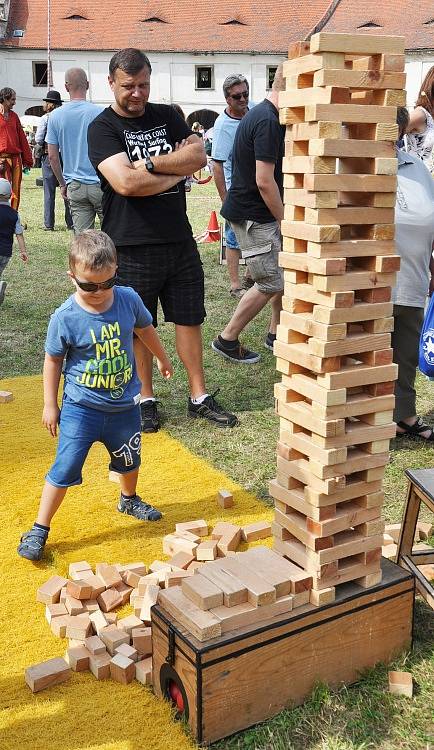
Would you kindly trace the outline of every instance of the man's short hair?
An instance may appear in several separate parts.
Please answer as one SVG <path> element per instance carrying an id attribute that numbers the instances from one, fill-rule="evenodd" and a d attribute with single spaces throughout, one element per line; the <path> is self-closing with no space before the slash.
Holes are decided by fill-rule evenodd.
<path id="1" fill-rule="evenodd" d="M 98 271 L 104 268 L 117 264 L 117 256 L 116 249 L 112 240 L 105 232 L 94 230 L 87 230 L 75 236 L 71 244 L 69 252 L 69 268 L 73 272 L 78 264 L 82 264 L 87 270 Z"/>
<path id="2" fill-rule="evenodd" d="M 118 68 L 130 75 L 136 75 L 146 66 L 151 74 L 152 70 L 151 64 L 146 54 L 137 48 L 124 48 L 112 56 L 109 65 L 109 74 L 113 79 Z"/>
<path id="3" fill-rule="evenodd" d="M 229 96 L 229 91 L 233 86 L 245 83 L 249 92 L 249 85 L 247 80 L 245 76 L 241 74 L 232 74 L 225 79 L 223 83 L 223 91 L 225 99 Z"/>
<path id="4" fill-rule="evenodd" d="M 9 87 L 5 87 L 0 90 L 0 103 L 2 103 L 5 99 L 9 99 L 15 95 L 16 95 L 16 91 Z"/>

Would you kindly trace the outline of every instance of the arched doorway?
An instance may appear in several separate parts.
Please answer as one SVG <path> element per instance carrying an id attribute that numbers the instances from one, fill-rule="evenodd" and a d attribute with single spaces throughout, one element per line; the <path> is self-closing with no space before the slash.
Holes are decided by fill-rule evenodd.
<path id="1" fill-rule="evenodd" d="M 44 114 L 43 106 L 39 105 L 38 106 L 34 106 L 30 107 L 26 110 L 24 114 L 27 115 L 32 115 L 40 117 Z"/>
<path id="2" fill-rule="evenodd" d="M 219 114 L 209 109 L 201 109 L 193 112 L 187 116 L 186 121 L 188 126 L 191 127 L 194 122 L 198 122 L 204 127 L 205 133 L 208 129 L 212 128 Z"/>

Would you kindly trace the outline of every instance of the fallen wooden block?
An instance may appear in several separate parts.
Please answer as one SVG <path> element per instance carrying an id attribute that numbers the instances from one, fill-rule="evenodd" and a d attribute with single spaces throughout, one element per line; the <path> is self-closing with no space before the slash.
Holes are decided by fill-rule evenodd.
<path id="1" fill-rule="evenodd" d="M 47 604 L 45 611 L 46 618 L 48 623 L 51 624 L 53 618 L 69 614 L 64 604 L 59 602 L 55 604 Z"/>
<path id="2" fill-rule="evenodd" d="M 53 576 L 40 587 L 37 589 L 36 600 L 44 604 L 53 604 L 59 602 L 61 589 L 66 586 L 68 579 L 57 575 Z"/>
<path id="3" fill-rule="evenodd" d="M 223 605 L 223 592 L 215 583 L 198 573 L 184 580 L 183 579 L 181 586 L 183 594 L 202 610 L 208 610 Z"/>
<path id="4" fill-rule="evenodd" d="M 50 626 L 52 633 L 58 637 L 62 638 L 66 638 L 66 628 L 69 621 L 70 615 L 66 614 L 68 615 L 64 615 L 53 617 L 51 621 Z"/>
<path id="5" fill-rule="evenodd" d="M 83 580 L 91 586 L 92 590 L 91 597 L 89 598 L 95 599 L 107 588 L 103 580 L 98 576 L 92 573 L 92 571 L 87 572 L 82 570 L 81 576 L 82 580 Z"/>
<path id="6" fill-rule="evenodd" d="M 120 645 L 115 649 L 115 654 L 120 654 L 129 659 L 135 662 L 139 660 L 139 655 L 137 650 L 129 644 L 124 643 Z"/>
<path id="7" fill-rule="evenodd" d="M 256 607 L 248 603 L 242 604 L 232 608 L 220 607 L 214 609 L 209 612 L 220 620 L 221 631 L 223 634 L 229 631 L 254 624 L 285 613 L 291 611 L 293 607 L 293 597 L 290 595 L 280 598 L 273 602 L 262 607 Z"/>
<path id="8" fill-rule="evenodd" d="M 132 632 L 132 639 L 133 647 L 141 654 L 145 656 L 152 654 L 152 631 L 151 627 L 142 627 L 138 628 L 134 628 Z"/>
<path id="9" fill-rule="evenodd" d="M 168 562 L 172 569 L 174 568 L 187 569 L 189 565 L 195 558 L 193 555 L 186 552 L 180 551 L 171 557 Z M 196 547 L 196 551 L 201 545 L 206 543 L 202 543 Z"/>
<path id="10" fill-rule="evenodd" d="M 387 533 L 384 533 L 383 536 L 383 546 L 386 546 L 394 543 L 393 537 Z"/>
<path id="11" fill-rule="evenodd" d="M 97 655 L 106 652 L 106 647 L 104 643 L 98 636 L 94 635 L 95 636 L 90 636 L 85 639 L 84 644 L 89 653 L 93 655 Z"/>
<path id="12" fill-rule="evenodd" d="M 142 621 L 147 622 L 151 622 L 151 615 L 150 611 L 152 606 L 157 603 L 158 598 L 160 590 L 159 586 L 153 586 L 151 585 L 146 588 L 139 616 Z"/>
<path id="13" fill-rule="evenodd" d="M 106 652 L 101 654 L 93 655 L 91 654 L 89 657 L 89 668 L 92 673 L 98 680 L 107 679 L 110 677 L 110 666 L 111 658 L 110 653 Z"/>
<path id="14" fill-rule="evenodd" d="M 214 616 L 207 611 L 203 611 L 192 602 L 184 595 L 179 587 L 173 587 L 160 592 L 160 603 L 163 608 L 182 625 L 188 629 L 198 640 L 203 641 L 221 635 L 221 628 L 220 621 Z"/>
<path id="15" fill-rule="evenodd" d="M 271 523 L 264 521 L 259 521 L 254 523 L 246 525 L 241 528 L 241 536 L 244 541 L 249 542 L 255 541 L 259 539 L 267 538 L 271 536 Z"/>
<path id="16" fill-rule="evenodd" d="M 86 561 L 80 561 L 69 564 L 68 573 L 70 578 L 74 578 L 77 574 L 85 572 L 88 574 L 92 574 L 93 572 L 90 564 Z"/>
<path id="17" fill-rule="evenodd" d="M 147 587 L 150 585 L 159 585 L 160 579 L 160 572 L 156 572 L 143 577 L 139 579 L 137 591 L 139 596 L 143 597 Z M 171 566 L 168 565 L 167 568 L 163 568 L 163 573 L 171 572 Z M 130 596 L 130 601 L 132 602 Z"/>
<path id="18" fill-rule="evenodd" d="M 175 534 L 167 534 L 163 539 L 163 550 L 164 554 L 172 556 L 181 551 L 182 551 L 194 556 L 195 554 L 195 550 L 197 546 L 197 542 L 192 541 L 184 538 L 180 536 L 176 536 Z"/>
<path id="19" fill-rule="evenodd" d="M 90 599 L 83 602 L 83 603 L 87 612 L 92 612 L 97 611 L 100 609 L 98 603 L 95 599 Z"/>
<path id="20" fill-rule="evenodd" d="M 121 654 L 115 654 L 110 662 L 110 674 L 113 680 L 125 685 L 131 683 L 135 676 L 135 662 Z"/>
<path id="21" fill-rule="evenodd" d="M 122 618 L 118 620 L 117 625 L 119 629 L 123 630 L 131 636 L 133 630 L 137 628 L 142 628 L 142 622 L 139 618 L 134 615 L 129 615 L 129 616 Z"/>
<path id="22" fill-rule="evenodd" d="M 389 692 L 393 694 L 402 695 L 412 698 L 413 694 L 413 679 L 411 673 L 407 672 L 389 671 L 388 675 L 389 679 Z"/>
<path id="23" fill-rule="evenodd" d="M 194 571 L 186 570 L 180 570 L 172 572 L 169 573 L 165 572 L 164 588 L 169 588 L 169 587 L 181 585 L 183 579 L 188 578 L 194 575 Z"/>
<path id="24" fill-rule="evenodd" d="M 71 670 L 69 666 L 63 658 L 54 658 L 29 667 L 25 671 L 25 681 L 33 693 L 38 692 L 54 685 L 60 684 L 68 679 L 71 674 Z"/>
<path id="25" fill-rule="evenodd" d="M 135 678 L 142 684 L 146 686 L 152 686 L 153 682 L 152 665 L 152 657 L 148 657 L 140 661 L 135 664 Z"/>
<path id="26" fill-rule="evenodd" d="M 232 507 L 234 504 L 233 496 L 230 491 L 223 489 L 219 489 L 217 497 L 217 501 L 220 506 L 225 509 Z"/>
<path id="27" fill-rule="evenodd" d="M 121 583 L 122 579 L 120 573 L 116 569 L 114 565 L 110 565 L 105 563 L 100 563 L 96 565 L 96 574 L 104 583 L 107 588 L 109 588 L 117 584 Z"/>
<path id="28" fill-rule="evenodd" d="M 193 571 L 200 570 L 204 563 L 196 560 L 193 560 L 189 565 L 187 569 L 189 571 Z"/>
<path id="29" fill-rule="evenodd" d="M 223 570 L 213 562 L 202 565 L 201 574 L 207 578 L 223 591 L 223 596 L 224 606 L 231 607 L 247 602 L 248 596 L 247 588 L 242 582 L 230 575 L 224 570 Z"/>
<path id="30" fill-rule="evenodd" d="M 393 559 L 396 557 L 397 551 L 397 544 L 393 543 L 382 547 L 382 556 L 386 558 L 387 559 Z"/>
<path id="31" fill-rule="evenodd" d="M 217 540 L 212 539 L 200 543 L 196 549 L 196 557 L 198 561 L 210 561 L 216 559 L 218 555 L 217 544 L 218 544 Z"/>
<path id="32" fill-rule="evenodd" d="M 274 585 L 270 584 L 260 575 L 251 569 L 250 565 L 246 564 L 245 558 L 244 559 L 242 553 L 234 558 L 229 558 L 208 564 L 217 566 L 243 585 L 247 590 L 247 599 L 250 604 L 257 607 L 272 603 L 276 600 L 276 591 Z"/>
<path id="33" fill-rule="evenodd" d="M 115 652 L 117 647 L 124 643 L 129 645 L 130 641 L 130 635 L 123 630 L 122 630 L 115 627 L 112 629 L 107 628 L 101 631 L 99 636 L 105 645 L 109 654 L 113 656 Z"/>
<path id="34" fill-rule="evenodd" d="M 148 571 L 146 565 L 142 562 L 136 562 L 121 566 L 119 572 L 124 582 L 133 587 L 137 586 L 137 580 L 141 577 L 146 575 Z"/>
<path id="35" fill-rule="evenodd" d="M 330 587 L 317 591 L 319 590 L 310 589 L 310 596 L 309 600 L 311 604 L 318 607 L 335 601 L 335 587 Z"/>
<path id="36" fill-rule="evenodd" d="M 133 591 L 133 587 L 123 582 L 122 582 L 113 587 L 116 591 L 118 591 L 121 596 L 121 606 L 125 605 L 125 604 L 129 603 L 130 599 L 131 592 Z"/>
<path id="37" fill-rule="evenodd" d="M 220 540 L 224 535 L 225 537 L 231 534 L 235 534 L 238 530 L 241 533 L 240 527 L 234 524 L 227 522 L 223 521 L 219 521 L 212 530 L 211 535 L 212 539 Z"/>
<path id="38" fill-rule="evenodd" d="M 64 604 L 68 612 L 71 616 L 75 616 L 87 612 L 85 605 L 80 600 L 73 597 L 67 594 Z"/>
<path id="39" fill-rule="evenodd" d="M 99 610 L 94 612 L 90 613 L 89 618 L 92 624 L 93 629 L 95 633 L 99 636 L 101 631 L 102 630 L 107 627 L 109 623 L 107 619 L 101 610 Z"/>
<path id="40" fill-rule="evenodd" d="M 201 519 L 200 520 L 196 520 L 178 523 L 176 523 L 175 528 L 177 533 L 184 531 L 188 531 L 201 537 L 203 536 L 207 536 L 208 532 L 208 526 L 205 520 Z"/>
<path id="41" fill-rule="evenodd" d="M 89 668 L 89 660 L 90 654 L 88 650 L 85 646 L 77 646 L 68 648 L 65 655 L 65 660 L 72 670 L 77 672 L 82 671 L 87 671 Z"/>
<path id="42" fill-rule="evenodd" d="M 86 614 L 80 614 L 76 616 L 69 616 L 66 626 L 66 637 L 83 640 L 92 633 L 92 625 L 89 614 L 85 613 Z"/>
<path id="43" fill-rule="evenodd" d="M 427 522 L 418 521 L 417 526 L 418 532 L 419 530 L 419 535 L 420 539 L 426 541 L 432 536 L 433 532 L 433 526 L 431 523 Z"/>
<path id="44" fill-rule="evenodd" d="M 14 401 L 13 400 L 13 396 L 12 392 L 4 391 L 0 391 L 0 403 L 5 403 Z"/>
<path id="45" fill-rule="evenodd" d="M 122 595 L 117 589 L 113 588 L 108 588 L 97 597 L 97 601 L 100 607 L 103 612 L 107 613 L 111 611 L 117 607 L 122 603 Z"/>
<path id="46" fill-rule="evenodd" d="M 231 531 L 219 538 L 217 545 L 217 549 L 219 554 L 226 556 L 230 552 L 235 552 L 239 545 L 241 537 L 241 529 L 237 527 L 237 531 Z"/>

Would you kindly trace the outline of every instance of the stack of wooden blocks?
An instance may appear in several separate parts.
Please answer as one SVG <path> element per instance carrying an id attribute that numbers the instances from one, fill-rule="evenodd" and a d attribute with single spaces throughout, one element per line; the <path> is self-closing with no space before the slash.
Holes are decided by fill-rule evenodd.
<path id="1" fill-rule="evenodd" d="M 333 602 L 336 584 L 354 580 L 366 587 L 381 581 L 380 560 L 384 526 L 381 516 L 383 474 L 389 458 L 389 441 L 396 434 L 393 421 L 394 383 L 397 373 L 390 346 L 393 327 L 391 292 L 399 265 L 394 242 L 394 210 L 397 182 L 397 161 L 395 151 L 397 106 L 405 104 L 404 37 L 320 33 L 294 47 L 284 65 L 286 90 L 280 94 L 280 121 L 287 126 L 284 178 L 285 219 L 282 223 L 283 249 L 279 260 L 284 269 L 283 309 L 274 350 L 282 380 L 275 389 L 280 425 L 276 479 L 271 482 L 270 492 L 275 500 L 274 548 L 313 575 L 312 603 Z"/>

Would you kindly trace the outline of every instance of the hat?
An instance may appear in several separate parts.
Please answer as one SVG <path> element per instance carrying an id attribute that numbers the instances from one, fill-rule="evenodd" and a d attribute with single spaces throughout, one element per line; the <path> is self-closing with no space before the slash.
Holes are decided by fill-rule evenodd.
<path id="1" fill-rule="evenodd" d="M 47 92 L 47 96 L 42 100 L 44 101 L 53 103 L 58 104 L 62 104 L 64 100 L 62 100 L 59 92 L 55 90 L 50 90 Z"/>
<path id="2" fill-rule="evenodd" d="M 11 185 L 8 180 L 1 178 L 0 179 L 0 200 L 5 198 L 8 199 L 11 197 L 12 191 Z"/>

